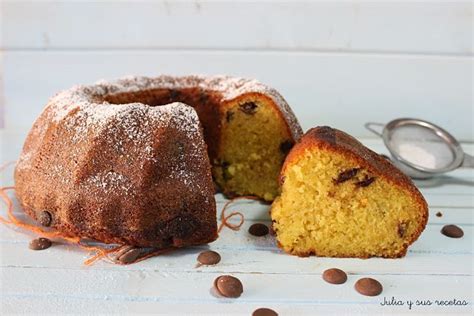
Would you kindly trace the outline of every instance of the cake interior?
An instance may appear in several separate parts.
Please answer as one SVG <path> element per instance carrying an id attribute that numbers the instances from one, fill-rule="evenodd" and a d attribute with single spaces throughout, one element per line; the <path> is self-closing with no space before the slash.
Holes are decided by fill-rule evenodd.
<path id="1" fill-rule="evenodd" d="M 403 256 L 407 247 L 419 230 L 422 219 L 417 202 L 407 192 L 372 174 L 355 160 L 349 159 L 325 147 L 315 150 L 307 149 L 297 162 L 285 171 L 282 195 L 274 203 L 272 209 L 272 217 L 278 241 L 285 251 L 302 256 L 314 255 L 332 257 L 396 257 Z"/>
<path id="2" fill-rule="evenodd" d="M 285 121 L 273 101 L 264 95 L 252 93 L 242 95 L 234 100 L 222 102 L 222 96 L 216 91 L 204 91 L 198 88 L 186 88 L 184 89 L 158 89 L 109 95 L 104 100 L 110 103 L 122 104 L 138 102 L 154 106 L 164 105 L 173 102 L 182 102 L 193 107 L 197 112 L 203 127 L 214 179 L 218 187 L 229 197 L 248 195 L 255 196 L 267 201 L 272 201 L 279 194 L 278 177 L 283 161 L 293 145 L 293 139 Z"/>
<path id="3" fill-rule="evenodd" d="M 221 135 L 224 146 L 220 149 L 219 154 L 213 161 L 213 174 L 218 185 L 232 195 L 256 195 L 267 201 L 273 201 L 279 192 L 278 178 L 284 159 L 294 144 L 283 120 L 267 98 L 250 95 L 228 103 L 223 108 L 224 112 Z"/>

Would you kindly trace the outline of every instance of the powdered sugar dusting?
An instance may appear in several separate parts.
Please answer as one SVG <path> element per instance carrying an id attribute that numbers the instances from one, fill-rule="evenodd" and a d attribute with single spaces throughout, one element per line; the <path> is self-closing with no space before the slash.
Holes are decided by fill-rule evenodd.
<path id="1" fill-rule="evenodd" d="M 85 183 L 90 184 L 98 188 L 102 191 L 107 194 L 113 192 L 117 192 L 118 190 L 128 195 L 131 188 L 131 184 L 129 180 L 123 175 L 112 171 L 108 171 L 103 173 L 95 174 L 88 178 Z"/>
<path id="2" fill-rule="evenodd" d="M 152 146 L 156 141 L 156 132 L 165 126 L 173 126 L 186 134 L 188 139 L 194 139 L 200 132 L 200 124 L 197 114 L 193 108 L 181 103 L 174 103 L 158 107 L 151 107 L 138 103 L 123 105 L 105 104 L 89 105 L 83 106 L 81 111 L 72 111 L 63 119 L 65 128 L 69 130 L 74 143 L 78 143 L 96 138 L 103 138 L 107 143 L 103 152 L 112 151 L 112 155 L 121 161 L 130 161 L 138 168 L 143 170 L 148 161 L 156 163 L 160 152 Z M 106 194 L 118 189 L 126 194 L 130 192 L 132 186 L 124 176 L 116 173 L 107 172 L 103 174 L 95 175 L 86 181 L 86 185 L 91 184 L 100 189 Z M 169 176 L 182 182 L 186 185 L 199 182 L 189 170 L 183 152 L 183 157 L 175 162 Z M 186 156 L 198 159 L 207 153 L 198 147 L 204 143 L 192 142 L 192 147 L 187 149 Z M 80 160 L 83 154 L 77 146 L 71 149 L 71 158 Z"/>
<path id="3" fill-rule="evenodd" d="M 85 98 L 95 98 L 89 94 L 91 88 L 75 87 L 68 93 L 61 93 L 52 99 L 45 111 L 46 115 L 52 112 L 51 124 L 56 124 L 66 131 L 71 143 L 68 154 L 71 160 L 81 165 L 83 159 L 90 159 L 87 153 L 89 149 L 100 145 L 92 144 L 96 138 L 108 143 L 98 155 L 110 153 L 116 160 L 133 162 L 135 167 L 143 170 L 148 161 L 156 163 L 159 152 L 153 146 L 156 141 L 156 134 L 161 128 L 169 126 L 180 130 L 190 140 L 194 140 L 201 133 L 199 119 L 194 109 L 187 105 L 177 102 L 157 107 L 151 107 L 140 103 L 118 104 L 85 102 Z M 83 190 L 89 188 L 101 191 L 106 194 L 116 191 L 129 195 L 132 191 L 133 185 L 125 175 L 107 170 L 102 172 L 98 170 L 91 174 L 89 178 L 79 181 Z M 183 152 L 183 157 L 175 164 L 170 172 L 169 177 L 188 185 L 199 182 L 198 178 L 188 169 Z M 75 173 L 71 171 L 77 167 L 69 167 L 52 163 L 48 173 L 49 178 L 64 184 L 71 184 L 77 181 Z M 190 141 L 191 145 L 186 151 L 186 156 L 192 159 L 199 159 L 206 155 L 203 142 Z M 33 157 L 33 151 L 24 150 L 17 166 L 18 169 L 30 168 Z M 193 190 L 200 190 L 199 186 L 189 186 Z M 58 138 L 56 142 L 69 140 Z M 74 168 L 68 171 L 63 169 Z"/>
<path id="4" fill-rule="evenodd" d="M 86 110 L 92 106 L 92 112 L 101 112 L 94 114 L 95 119 L 99 121 L 112 112 L 123 110 L 123 105 L 117 106 L 112 106 L 108 103 L 103 101 L 105 96 L 114 94 L 140 91 L 150 89 L 174 89 L 198 87 L 204 90 L 217 91 L 222 95 L 223 101 L 229 101 L 243 94 L 250 93 L 258 93 L 263 94 L 271 98 L 278 107 L 289 125 L 292 135 L 295 139 L 299 139 L 302 135 L 302 131 L 293 112 L 285 100 L 276 90 L 265 85 L 253 79 L 248 79 L 225 76 L 205 76 L 195 75 L 179 77 L 163 75 L 155 78 L 139 76 L 131 76 L 110 82 L 102 80 L 91 86 L 77 86 L 69 90 L 63 92 L 54 97 L 50 102 L 55 108 L 55 115 L 54 119 L 57 121 L 61 120 L 70 112 L 76 110 Z M 107 105 L 104 110 L 98 111 L 97 105 Z"/>
<path id="5" fill-rule="evenodd" d="M 53 121 L 58 122 L 71 117 L 75 119 L 84 118 L 83 123 L 79 128 L 83 128 L 102 125 L 112 118 L 120 118 L 126 124 L 125 120 L 129 119 L 131 112 L 153 113 L 155 118 L 166 120 L 179 114 L 184 128 L 189 128 L 188 132 L 195 132 L 198 127 L 198 123 L 196 119 L 190 124 L 190 119 L 194 118 L 195 110 L 181 103 L 184 110 L 178 106 L 179 102 L 158 107 L 151 107 L 141 103 L 119 104 L 111 104 L 105 101 L 99 102 L 95 101 L 105 97 L 107 91 L 119 91 L 116 86 L 110 86 L 110 89 L 101 88 L 99 84 L 93 88 L 84 86 L 77 86 L 69 90 L 59 94 L 49 101 L 49 105 L 54 114 Z M 75 120 L 69 125 L 76 126 L 79 120 Z M 133 128 L 129 131 L 133 134 Z M 140 90 L 137 85 L 136 91 Z"/>

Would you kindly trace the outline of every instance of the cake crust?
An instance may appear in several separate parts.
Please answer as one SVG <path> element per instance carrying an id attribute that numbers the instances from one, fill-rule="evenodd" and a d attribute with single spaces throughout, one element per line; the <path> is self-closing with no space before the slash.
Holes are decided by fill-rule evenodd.
<path id="1" fill-rule="evenodd" d="M 50 120 L 46 123 L 41 116 L 27 138 L 24 151 L 15 169 L 15 186 L 17 197 L 26 213 L 37 221 L 45 211 L 51 218 L 50 227 L 70 236 L 90 238 L 109 243 L 129 244 L 134 246 L 165 248 L 206 243 L 217 239 L 217 228 L 214 189 L 200 123 L 195 111 L 185 104 L 174 103 L 166 106 L 153 108 L 137 104 L 116 106 L 112 105 L 98 106 L 93 112 L 76 111 L 57 122 Z M 49 117 L 51 107 L 42 114 Z"/>

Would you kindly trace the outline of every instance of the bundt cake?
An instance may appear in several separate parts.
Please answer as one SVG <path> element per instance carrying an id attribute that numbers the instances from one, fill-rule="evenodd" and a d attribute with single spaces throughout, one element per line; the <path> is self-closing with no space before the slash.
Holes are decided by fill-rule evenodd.
<path id="1" fill-rule="evenodd" d="M 178 247 L 211 242 L 217 237 L 214 177 L 216 183 L 227 195 L 252 195 L 268 201 L 273 200 L 278 192 L 278 175 L 286 155 L 301 134 L 301 129 L 288 105 L 276 91 L 253 80 L 219 76 L 213 77 L 194 76 L 182 77 L 161 76 L 156 78 L 136 77 L 123 79 L 113 82 L 102 82 L 89 86 L 78 86 L 60 93 L 51 99 L 29 133 L 15 170 L 15 186 L 17 196 L 26 213 L 43 224 L 71 236 L 92 238 L 106 243 L 119 243 L 144 247 Z"/>
<path id="2" fill-rule="evenodd" d="M 327 127 L 319 127 L 309 130 L 292 149 L 283 166 L 280 179 L 282 190 L 281 196 L 274 201 L 271 210 L 273 225 L 279 246 L 288 253 L 300 256 L 355 257 L 363 258 L 374 257 L 396 258 L 404 256 L 409 245 L 417 239 L 425 227 L 428 216 L 428 210 L 426 202 L 411 180 L 384 158 L 365 147 L 354 138 L 341 131 Z"/>

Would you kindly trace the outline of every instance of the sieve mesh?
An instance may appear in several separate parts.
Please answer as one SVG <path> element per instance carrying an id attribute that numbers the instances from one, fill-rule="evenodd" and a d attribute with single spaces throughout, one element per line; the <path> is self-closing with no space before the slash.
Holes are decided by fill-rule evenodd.
<path id="1" fill-rule="evenodd" d="M 434 131 L 426 127 L 418 125 L 403 125 L 397 127 L 392 130 L 389 136 L 389 144 L 392 151 L 408 162 L 416 166 L 431 170 L 435 170 L 445 168 L 449 166 L 454 162 L 455 158 L 453 151 L 449 144 Z"/>

